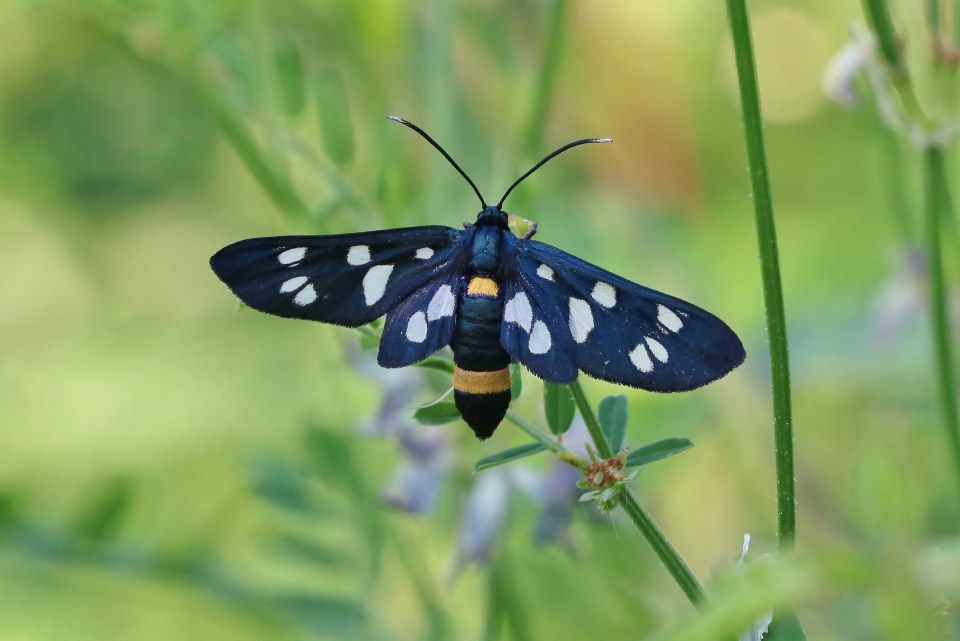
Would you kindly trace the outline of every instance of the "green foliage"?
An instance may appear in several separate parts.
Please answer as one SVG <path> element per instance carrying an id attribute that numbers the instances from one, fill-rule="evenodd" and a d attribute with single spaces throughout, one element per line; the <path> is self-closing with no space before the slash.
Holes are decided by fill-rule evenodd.
<path id="1" fill-rule="evenodd" d="M 511 448 L 490 456 L 482 458 L 475 463 L 474 468 L 477 472 L 528 457 L 546 450 L 548 448 L 542 443 L 531 443 Z"/>
<path id="2" fill-rule="evenodd" d="M 346 91 L 339 74 L 328 70 L 317 75 L 316 82 L 318 119 L 325 148 L 330 158 L 340 166 L 344 166 L 352 160 L 354 155 L 354 137 Z"/>
<path id="3" fill-rule="evenodd" d="M 960 510 L 949 439 L 956 436 L 949 315 L 960 247 L 950 188 L 955 183 L 956 9 L 949 3 L 863 2 L 863 22 L 878 33 L 854 91 L 861 108 L 842 113 L 821 98 L 821 73 L 860 8 L 823 2 L 751 6 L 764 117 L 738 114 L 729 97 L 734 58 L 717 12 L 684 12 L 669 3 L 533 3 L 354 3 L 242 0 L 71 3 L 54 1 L 0 4 L 0 271 L 5 304 L 0 320 L 0 621 L 11 639 L 135 639 L 249 639 L 566 638 L 735 639 L 771 610 L 778 614 L 766 639 L 801 638 L 800 621 L 813 639 L 957 639 Z M 492 440 L 479 445 L 447 402 L 412 413 L 448 389 L 452 362 L 440 355 L 402 373 L 371 369 L 381 324 L 362 329 L 363 355 L 340 347 L 357 339 L 351 331 L 242 313 L 205 267 L 210 253 L 239 237 L 338 232 L 471 220 L 477 203 L 453 171 L 424 144 L 383 117 L 394 112 L 425 126 L 491 196 L 548 150 L 581 135 L 610 135 L 616 144 L 569 157 L 532 177 L 510 201 L 510 212 L 539 224 L 538 238 L 631 279 L 703 305 L 731 324 L 749 347 L 748 364 L 714 385 L 683 395 L 655 395 L 586 379 L 577 388 L 591 422 L 591 449 L 608 459 L 630 446 L 623 477 L 690 444 L 670 434 L 696 435 L 697 452 L 596 491 L 596 503 L 542 503 L 540 493 L 512 493 L 504 527 L 485 560 L 448 582 L 468 498 L 482 477 L 545 482 L 589 467 L 565 387 L 544 394 L 523 394 L 519 368 L 511 372 L 512 409 Z M 769 442 L 770 404 L 750 193 L 763 208 L 776 201 L 796 394 L 798 482 L 804 491 L 797 551 L 759 561 L 774 543 Z M 424 476 L 436 492 L 434 509 L 414 517 L 384 507 L 384 487 L 398 479 Z M 741 119 L 751 132 L 753 161 L 762 127 L 770 163 L 751 162 L 751 175 L 771 178 L 772 196 L 746 185 Z M 544 451 L 517 469 L 473 473 L 476 459 Z M 736 567 L 742 524 L 753 524 L 758 560 Z M 563 514 L 583 522 L 602 500 L 615 518 L 561 529 Z M 399 441 L 442 437 L 444 456 L 429 460 L 422 443 Z M 931 349 L 919 310 L 924 300 L 938 340 Z M 357 437 L 372 416 L 390 438 Z M 898 273 L 892 243 L 912 258 L 912 270 Z M 531 530 L 575 556 L 531 544 Z"/>
<path id="4" fill-rule="evenodd" d="M 425 425 L 441 425 L 450 423 L 460 419 L 460 414 L 453 401 L 443 401 L 419 408 L 414 413 L 414 419 Z"/>
<path id="5" fill-rule="evenodd" d="M 628 412 L 627 397 L 622 395 L 603 397 L 598 407 L 597 417 L 612 450 L 616 452 L 622 448 L 626 429 Z"/>
<path id="6" fill-rule="evenodd" d="M 281 38 L 274 45 L 274 60 L 280 106 L 285 115 L 292 118 L 300 114 L 304 109 L 306 101 L 304 66 L 300 49 L 294 41 L 286 38 Z"/>
<path id="7" fill-rule="evenodd" d="M 562 435 L 570 428 L 576 411 L 574 402 L 568 386 L 544 381 L 544 410 L 550 431 L 555 435 Z"/>
<path id="8" fill-rule="evenodd" d="M 692 442 L 685 438 L 668 438 L 638 448 L 629 452 L 626 461 L 626 467 L 637 467 L 645 465 L 679 453 L 693 446 Z"/>

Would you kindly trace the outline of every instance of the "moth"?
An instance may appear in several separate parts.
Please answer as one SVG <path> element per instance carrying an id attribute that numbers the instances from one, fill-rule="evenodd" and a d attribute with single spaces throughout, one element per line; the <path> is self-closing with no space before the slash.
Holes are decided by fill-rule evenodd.
<path id="1" fill-rule="evenodd" d="M 738 337 L 721 319 L 694 305 L 627 280 L 550 245 L 532 240 L 536 225 L 519 237 L 510 230 L 503 204 L 514 188 L 549 160 L 570 148 L 589 143 L 605 143 L 611 140 L 592 138 L 573 141 L 546 156 L 512 184 L 496 205 L 488 205 L 475 184 L 447 152 L 422 129 L 400 117 L 389 116 L 427 139 L 467 181 L 483 205 L 475 221 L 459 229 L 443 226 L 423 226 L 336 235 L 266 237 L 241 240 L 218 251 L 209 261 L 214 272 L 247 306 L 273 315 L 358 327 L 386 315 L 377 361 L 384 368 L 410 366 L 449 344 L 454 356 L 453 388 L 456 407 L 480 440 L 490 437 L 503 418 L 510 402 L 510 362 L 517 361 L 543 380 L 564 384 L 573 383 L 580 371 L 599 379 L 656 392 L 674 392 L 695 389 L 723 376 L 743 362 L 746 354 Z"/>

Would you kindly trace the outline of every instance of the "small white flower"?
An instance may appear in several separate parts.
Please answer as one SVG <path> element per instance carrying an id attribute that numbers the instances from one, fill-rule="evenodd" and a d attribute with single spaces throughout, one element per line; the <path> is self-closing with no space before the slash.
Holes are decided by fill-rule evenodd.
<path id="1" fill-rule="evenodd" d="M 759 618 L 750 628 L 739 634 L 738 641 L 762 641 L 768 630 L 773 618 L 772 611 Z M 743 538 L 741 555 L 737 563 L 738 568 L 744 566 L 745 557 L 748 551 L 751 538 L 749 533 L 746 533 Z"/>
<path id="2" fill-rule="evenodd" d="M 876 50 L 876 42 L 872 35 L 861 28 L 854 27 L 852 40 L 843 46 L 828 64 L 823 83 L 824 90 L 828 97 L 847 108 L 856 107 L 860 101 L 855 90 L 854 84 L 858 76 L 867 69 L 874 57 Z"/>

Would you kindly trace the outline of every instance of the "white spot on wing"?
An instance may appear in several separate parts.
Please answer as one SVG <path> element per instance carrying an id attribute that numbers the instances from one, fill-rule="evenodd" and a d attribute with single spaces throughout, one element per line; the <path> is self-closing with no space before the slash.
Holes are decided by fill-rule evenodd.
<path id="1" fill-rule="evenodd" d="M 653 363 L 651 360 L 646 348 L 643 343 L 639 343 L 629 354 L 630 359 L 634 366 L 642 372 L 647 373 L 651 372 L 653 369 Z"/>
<path id="2" fill-rule="evenodd" d="M 554 270 L 546 264 L 541 264 L 536 271 L 537 275 L 546 280 L 554 281 Z"/>
<path id="3" fill-rule="evenodd" d="M 673 311 L 662 305 L 658 305 L 658 321 L 670 331 L 676 333 L 683 327 L 683 322 Z"/>
<path id="4" fill-rule="evenodd" d="M 530 306 L 528 298 L 524 292 L 519 292 L 510 300 L 505 304 L 503 322 L 513 323 L 518 325 L 528 332 L 530 332 L 533 321 L 532 316 L 532 310 Z"/>
<path id="5" fill-rule="evenodd" d="M 528 343 L 528 348 L 531 354 L 544 354 L 550 350 L 552 343 L 550 334 L 546 325 L 542 321 L 538 320 L 533 324 Z"/>
<path id="6" fill-rule="evenodd" d="M 309 284 L 298 292 L 292 301 L 299 306 L 305 306 L 310 304 L 317 300 L 318 296 L 312 284 Z"/>
<path id="7" fill-rule="evenodd" d="M 449 285 L 444 284 L 435 292 L 428 305 L 427 312 L 427 319 L 431 321 L 437 320 L 440 318 L 453 315 L 455 307 L 455 297 Z"/>
<path id="8" fill-rule="evenodd" d="M 663 363 L 668 362 L 668 353 L 665 347 L 661 343 L 650 337 L 645 337 L 646 343 L 650 351 L 656 359 Z"/>
<path id="9" fill-rule="evenodd" d="M 283 282 L 280 288 L 280 293 L 287 293 L 298 290 L 308 281 L 308 277 L 304 276 L 299 276 L 287 280 Z"/>
<path id="10" fill-rule="evenodd" d="M 369 268 L 363 279 L 362 284 L 363 292 L 367 306 L 371 306 L 381 299 L 384 293 L 388 279 L 395 266 L 389 265 L 376 265 Z"/>
<path id="11" fill-rule="evenodd" d="M 594 326 L 594 320 L 590 306 L 588 302 L 581 299 L 571 297 L 569 300 L 569 326 L 572 336 L 577 343 L 584 343 Z"/>
<path id="12" fill-rule="evenodd" d="M 426 339 L 428 327 L 424 312 L 418 311 L 412 315 L 408 321 L 405 333 L 408 340 L 417 343 L 422 343 Z"/>
<path id="13" fill-rule="evenodd" d="M 298 262 L 304 258 L 306 253 L 306 247 L 300 247 L 298 248 L 292 248 L 284 251 L 277 255 L 277 258 L 280 263 L 287 265 Z"/>
<path id="14" fill-rule="evenodd" d="M 425 260 L 431 258 L 434 254 L 434 249 L 427 247 L 416 249 L 415 256 L 418 259 Z"/>
<path id="15" fill-rule="evenodd" d="M 350 265 L 359 266 L 370 262 L 371 256 L 369 246 L 365 245 L 357 245 L 349 248 L 347 255 L 347 261 Z"/>
<path id="16" fill-rule="evenodd" d="M 595 285 L 592 291 L 591 296 L 597 303 L 609 309 L 616 305 L 616 291 L 614 287 L 606 283 L 598 281 Z"/>

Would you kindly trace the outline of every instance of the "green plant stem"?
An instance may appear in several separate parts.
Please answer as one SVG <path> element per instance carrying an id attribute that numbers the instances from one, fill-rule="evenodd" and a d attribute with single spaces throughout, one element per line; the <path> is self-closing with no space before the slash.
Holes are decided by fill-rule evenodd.
<path id="1" fill-rule="evenodd" d="M 864 13 L 871 29 L 876 36 L 883 59 L 890 71 L 890 79 L 900 101 L 902 107 L 912 121 L 930 130 L 932 124 L 919 102 L 911 85 L 907 67 L 888 7 L 888 0 L 862 0 Z"/>
<path id="2" fill-rule="evenodd" d="M 701 606 L 704 602 L 704 590 L 692 572 L 669 542 L 654 520 L 646 512 L 629 491 L 622 491 L 620 503 L 627 514 L 646 539 L 690 601 L 696 606 Z"/>
<path id="3" fill-rule="evenodd" d="M 781 550 L 792 547 L 796 534 L 795 493 L 792 416 L 787 334 L 773 210 L 763 138 L 760 105 L 749 20 L 744 0 L 727 0 L 727 8 L 733 39 L 740 92 L 749 168 L 754 204 L 766 314 L 771 367 L 777 488 L 778 539 Z"/>
<path id="4" fill-rule="evenodd" d="M 555 453 L 559 453 L 568 451 L 560 443 L 538 429 L 532 424 L 512 410 L 508 410 L 506 414 L 506 418 L 525 432 L 539 442 L 544 444 L 548 449 Z"/>
<path id="5" fill-rule="evenodd" d="M 584 393 L 579 380 L 576 380 L 569 386 L 575 402 L 588 430 L 599 455 L 605 459 L 611 458 L 615 455 L 603 431 L 597 418 Z"/>
<path id="6" fill-rule="evenodd" d="M 550 101 L 556 83 L 556 79 L 564 43 L 565 32 L 567 0 L 553 0 L 550 10 L 550 27 L 543 59 L 537 78 L 537 84 L 529 123 L 526 143 L 528 151 L 535 152 L 542 146 L 543 138 Z"/>
<path id="7" fill-rule="evenodd" d="M 948 190 L 943 151 L 940 147 L 931 146 L 924 151 L 924 162 L 926 213 L 926 238 L 929 267 L 929 292 L 930 312 L 938 383 L 944 423 L 956 470 L 960 475 L 960 420 L 958 416 L 955 393 L 955 378 L 953 368 L 953 352 L 947 313 L 946 290 L 941 251 L 940 229 L 943 218 L 942 213 L 947 203 Z"/>
<path id="8" fill-rule="evenodd" d="M 902 74 L 905 70 L 901 58 L 900 49 L 889 10 L 887 0 L 863 0 L 863 10 L 871 29 L 876 35 L 879 45 L 881 54 L 889 67 Z"/>
<path id="9" fill-rule="evenodd" d="M 632 494 L 626 490 L 622 490 L 620 503 L 640 532 L 644 536 L 668 571 L 678 584 L 690 601 L 696 606 L 702 605 L 704 600 L 704 591 L 698 580 L 655 522 L 643 509 Z M 570 386 L 573 397 L 599 454 L 604 458 L 610 458 L 615 455 L 590 405 L 586 398 L 579 381 L 574 381 Z"/>

